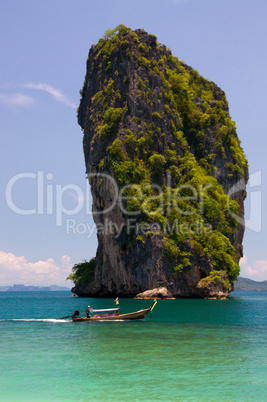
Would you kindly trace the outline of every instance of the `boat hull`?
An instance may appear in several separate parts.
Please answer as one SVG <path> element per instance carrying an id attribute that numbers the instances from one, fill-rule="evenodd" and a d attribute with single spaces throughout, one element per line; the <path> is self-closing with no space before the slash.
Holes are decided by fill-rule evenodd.
<path id="1" fill-rule="evenodd" d="M 86 322 L 105 321 L 116 321 L 135 320 L 144 320 L 147 315 L 150 312 L 151 308 L 140 310 L 139 311 L 131 313 L 124 314 L 116 316 L 106 317 L 89 317 L 91 318 L 75 316 L 77 317 L 72 317 L 73 322 L 83 322 L 88 321 Z"/>

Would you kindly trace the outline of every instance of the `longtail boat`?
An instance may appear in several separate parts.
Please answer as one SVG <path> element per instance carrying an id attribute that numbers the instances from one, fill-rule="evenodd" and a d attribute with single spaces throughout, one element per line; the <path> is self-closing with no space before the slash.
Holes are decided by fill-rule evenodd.
<path id="1" fill-rule="evenodd" d="M 152 311 L 158 301 L 154 300 L 153 304 L 149 308 L 140 310 L 135 312 L 123 314 L 119 314 L 119 308 L 105 309 L 90 309 L 90 313 L 89 317 L 81 317 L 79 310 L 75 310 L 72 319 L 75 322 L 84 322 L 105 321 L 109 321 L 140 320 L 144 320 L 148 313 Z"/>

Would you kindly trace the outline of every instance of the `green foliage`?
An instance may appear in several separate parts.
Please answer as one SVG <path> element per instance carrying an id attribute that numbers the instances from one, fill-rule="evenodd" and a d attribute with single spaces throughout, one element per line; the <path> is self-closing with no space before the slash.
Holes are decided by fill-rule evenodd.
<path id="1" fill-rule="evenodd" d="M 210 275 L 202 279 L 201 279 L 199 283 L 200 287 L 203 287 L 209 284 L 210 283 L 218 284 L 220 281 L 224 291 L 230 290 L 230 283 L 227 277 L 225 272 L 221 270 L 220 271 L 216 270 L 210 272 Z"/>
<path id="2" fill-rule="evenodd" d="M 166 163 L 165 157 L 162 155 L 156 154 L 151 155 L 148 160 L 148 164 L 150 171 L 154 174 L 162 174 L 164 166 Z"/>
<path id="3" fill-rule="evenodd" d="M 124 143 L 126 147 L 128 155 L 133 158 L 138 151 L 138 147 L 139 143 L 138 140 L 131 130 L 126 130 L 127 132 L 126 137 L 125 135 Z"/>
<path id="4" fill-rule="evenodd" d="M 199 255 L 205 255 L 209 256 L 212 264 L 215 270 L 223 270 L 227 271 L 229 278 L 233 281 L 237 280 L 240 270 L 239 266 L 236 262 L 234 256 L 234 248 L 230 242 L 228 238 L 221 233 L 215 230 L 209 235 L 205 235 L 197 236 L 195 240 L 199 243 L 201 251 Z"/>
<path id="5" fill-rule="evenodd" d="M 98 167 L 99 165 L 99 169 L 102 169 L 104 165 L 104 159 L 100 159 L 102 160 L 100 161 Z"/>
<path id="6" fill-rule="evenodd" d="M 118 125 L 121 119 L 121 117 L 123 113 L 123 109 L 121 108 L 116 108 L 110 107 L 105 111 L 104 116 L 103 122 L 98 128 L 98 133 L 100 137 L 105 137 L 110 136 L 113 134 L 115 134 L 118 129 Z"/>
<path id="7" fill-rule="evenodd" d="M 135 211 L 140 211 L 141 207 L 141 201 L 137 198 L 133 197 L 129 200 L 127 200 L 127 210 L 132 212 Z"/>
<path id="8" fill-rule="evenodd" d="M 222 286 L 225 291 L 228 291 L 226 290 L 230 291 L 230 284 L 228 279 L 224 279 L 226 280 L 222 280 Z"/>
<path id="9" fill-rule="evenodd" d="M 110 147 L 107 147 L 111 157 L 111 162 L 114 166 L 117 164 L 125 161 L 125 156 L 124 152 L 122 148 L 122 144 L 120 140 L 116 138 Z"/>
<path id="10" fill-rule="evenodd" d="M 103 39 L 106 40 L 112 39 L 116 34 L 117 30 L 116 28 L 114 29 L 108 29 L 106 30 L 104 36 L 103 34 Z"/>
<path id="11" fill-rule="evenodd" d="M 162 118 L 162 116 L 157 112 L 153 112 L 152 114 L 152 118 L 156 120 L 161 120 Z"/>
<path id="12" fill-rule="evenodd" d="M 146 86 L 141 78 L 139 78 L 137 82 L 137 87 L 140 89 L 146 89 Z"/>
<path id="13" fill-rule="evenodd" d="M 76 285 L 80 285 L 87 284 L 93 281 L 95 272 L 96 260 L 97 259 L 93 258 L 89 261 L 84 260 L 84 262 L 76 264 L 72 267 L 72 273 L 65 279 L 68 280 L 72 280 L 75 284 Z"/>
<path id="14" fill-rule="evenodd" d="M 141 235 L 137 235 L 136 240 L 136 241 L 142 245 L 143 247 L 145 243 L 145 242 L 142 236 Z"/>
<path id="15" fill-rule="evenodd" d="M 123 25 L 121 24 L 116 27 L 117 28 L 112 29 L 108 29 L 106 30 L 104 36 L 103 34 L 103 39 L 105 40 L 109 40 L 113 39 L 118 32 L 121 32 L 125 30 L 127 28 Z"/>
<path id="16" fill-rule="evenodd" d="M 178 246 L 176 241 L 168 237 L 167 236 L 164 240 L 164 244 L 165 250 L 166 255 L 170 258 L 170 260 L 174 262 L 175 261 L 179 258 L 180 253 L 180 249 Z"/>
<path id="17" fill-rule="evenodd" d="M 143 43 L 140 43 L 138 47 L 141 52 L 142 53 L 146 55 L 147 57 L 149 53 L 149 49 L 147 45 Z"/>
<path id="18" fill-rule="evenodd" d="M 143 57 L 139 57 L 138 60 L 138 62 L 139 66 L 147 68 L 151 67 L 150 66 L 150 62 L 147 58 Z"/>
<path id="19" fill-rule="evenodd" d="M 130 160 L 126 160 L 122 163 L 118 163 L 111 161 L 113 168 L 120 183 L 123 185 L 135 183 L 136 184 L 140 184 L 145 181 L 149 178 L 147 170 L 144 168 L 138 159 L 134 159 L 133 161 Z"/>
<path id="20" fill-rule="evenodd" d="M 120 43 L 120 45 L 122 49 L 126 49 L 129 45 L 129 41 L 125 40 L 122 40 Z"/>

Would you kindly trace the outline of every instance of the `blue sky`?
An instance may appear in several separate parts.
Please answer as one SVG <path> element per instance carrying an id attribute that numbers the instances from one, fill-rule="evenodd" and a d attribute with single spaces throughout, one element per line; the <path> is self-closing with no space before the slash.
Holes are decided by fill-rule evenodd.
<path id="1" fill-rule="evenodd" d="M 201 75 L 213 81 L 225 91 L 229 102 L 231 118 L 236 122 L 238 134 L 250 165 L 251 184 L 246 202 L 246 213 L 248 224 L 244 240 L 244 257 L 241 262 L 242 275 L 257 280 L 267 280 L 266 213 L 266 102 L 266 33 L 267 1 L 229 0 L 102 0 L 98 2 L 87 0 L 56 0 L 43 2 L 10 0 L 1 4 L 0 15 L 0 45 L 1 53 L 0 96 L 1 168 L 0 191 L 1 222 L 0 253 L 0 285 L 23 283 L 27 285 L 66 284 L 65 279 L 72 265 L 95 255 L 97 244 L 91 217 L 87 212 L 83 197 L 87 190 L 82 145 L 82 133 L 77 123 L 76 112 L 80 97 L 79 90 L 83 85 L 86 61 L 90 47 L 97 42 L 107 29 L 123 24 L 133 29 L 142 28 L 158 37 L 159 41 L 171 49 L 174 55 L 199 71 Z M 56 206 L 60 197 L 66 210 L 74 210 L 74 214 L 60 216 Z"/>

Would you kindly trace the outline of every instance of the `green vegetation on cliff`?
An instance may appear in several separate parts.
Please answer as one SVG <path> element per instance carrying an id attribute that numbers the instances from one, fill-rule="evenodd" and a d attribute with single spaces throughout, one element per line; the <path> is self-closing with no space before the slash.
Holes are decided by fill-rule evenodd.
<path id="1" fill-rule="evenodd" d="M 138 222 L 159 224 L 166 255 L 173 267 L 173 278 L 179 277 L 193 262 L 207 260 L 214 272 L 224 271 L 227 275 L 225 279 L 225 287 L 229 287 L 228 279 L 235 281 L 239 273 L 238 260 L 239 256 L 233 244 L 238 221 L 233 217 L 239 213 L 240 205 L 227 195 L 227 189 L 239 180 L 247 181 L 248 175 L 247 162 L 237 136 L 235 124 L 229 116 L 228 105 L 224 92 L 215 84 L 205 79 L 195 70 L 173 56 L 167 48 L 158 43 L 156 37 L 140 30 L 134 31 L 121 25 L 113 30 L 109 30 L 91 51 L 87 63 L 87 75 L 81 94 L 81 106 L 78 111 L 79 122 L 85 131 L 90 130 L 90 145 L 84 137 L 85 152 L 97 153 L 97 171 L 113 174 L 121 187 L 128 185 L 123 195 L 130 198 L 125 202 L 128 213 L 141 212 L 136 218 Z M 142 245 L 153 237 L 153 231 L 149 230 L 146 236 L 137 235 L 135 240 Z M 173 230 L 178 221 L 180 230 Z M 91 86 L 90 90 L 86 87 L 89 81 Z M 217 275 L 208 278 L 214 281 Z M 89 80 L 94 76 L 94 84 Z"/>
<path id="2" fill-rule="evenodd" d="M 93 258 L 89 261 L 86 261 L 86 260 L 81 263 L 79 263 L 75 264 L 72 268 L 72 273 L 65 279 L 67 280 L 71 280 L 77 285 L 82 285 L 90 283 L 94 278 L 95 270 L 95 258 Z"/>

